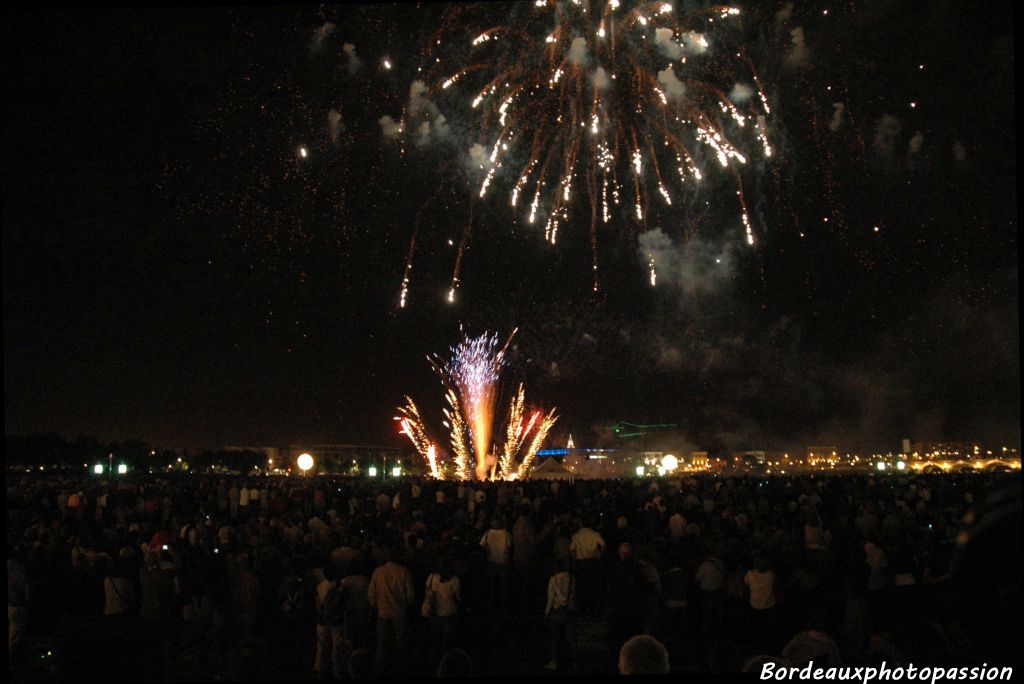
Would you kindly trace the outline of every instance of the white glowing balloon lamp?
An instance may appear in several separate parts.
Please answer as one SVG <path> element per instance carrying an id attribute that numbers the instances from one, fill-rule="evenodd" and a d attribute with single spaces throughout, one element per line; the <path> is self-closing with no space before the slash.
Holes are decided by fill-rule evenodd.
<path id="1" fill-rule="evenodd" d="M 297 459 L 297 465 L 304 473 L 308 471 L 312 468 L 314 464 L 314 460 L 312 456 L 307 453 L 302 453 Z"/>

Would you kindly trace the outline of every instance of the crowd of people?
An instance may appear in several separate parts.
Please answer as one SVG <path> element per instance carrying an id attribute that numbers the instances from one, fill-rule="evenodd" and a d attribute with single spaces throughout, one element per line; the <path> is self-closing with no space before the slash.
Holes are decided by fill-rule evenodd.
<path id="1" fill-rule="evenodd" d="M 1020 609 L 1020 484 L 1018 475 L 899 475 L 768 478 L 711 476 L 605 481 L 442 482 L 412 477 L 383 480 L 324 476 L 293 477 L 190 475 L 112 479 L 9 473 L 7 482 L 9 639 L 12 672 L 79 672 L 95 668 L 107 678 L 349 678 L 563 673 L 738 672 L 765 664 L 843 663 L 1014 664 L 1020 623 L 996 620 L 999 611 Z"/>

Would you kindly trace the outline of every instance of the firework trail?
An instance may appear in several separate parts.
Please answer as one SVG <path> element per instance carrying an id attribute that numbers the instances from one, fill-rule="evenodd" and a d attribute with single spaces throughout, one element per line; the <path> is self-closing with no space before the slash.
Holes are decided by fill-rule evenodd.
<path id="1" fill-rule="evenodd" d="M 514 459 L 522 442 L 525 438 L 533 424 L 532 419 L 525 428 L 522 421 L 525 401 L 524 389 L 521 383 L 511 404 L 506 429 L 505 444 L 499 460 L 496 465 L 503 474 L 511 472 Z"/>
<path id="2" fill-rule="evenodd" d="M 423 125 L 420 119 L 434 115 L 434 98 L 469 113 L 478 132 L 472 159 L 482 179 L 469 204 L 469 215 L 456 255 L 447 299 L 454 300 L 473 223 L 473 206 L 503 179 L 511 207 L 530 224 L 542 223 L 545 240 L 556 244 L 561 226 L 569 222 L 576 205 L 573 190 L 581 185 L 587 194 L 594 291 L 599 289 L 598 226 L 618 222 L 633 232 L 646 231 L 653 201 L 659 203 L 661 215 L 680 202 L 682 190 L 701 182 L 705 157 L 732 171 L 747 244 L 756 242 L 737 168 L 749 162 L 736 141 L 742 136 L 760 145 L 764 158 L 773 155 L 767 134 L 768 100 L 751 61 L 739 44 L 740 9 L 719 4 L 680 17 L 668 2 L 638 3 L 537 0 L 532 6 L 512 5 L 505 24 L 482 24 L 495 10 L 460 6 L 451 11 L 424 51 L 414 93 L 397 126 L 410 134 Z"/>
<path id="3" fill-rule="evenodd" d="M 459 479 L 470 479 L 472 471 L 471 464 L 471 456 L 467 439 L 469 428 L 463 415 L 458 398 L 454 390 L 449 390 L 445 396 L 450 406 L 444 410 L 446 426 L 450 428 L 450 441 L 453 452 L 454 474 Z"/>
<path id="4" fill-rule="evenodd" d="M 523 457 L 516 474 L 516 479 L 523 479 L 528 476 L 530 470 L 530 466 L 551 428 L 557 420 L 557 416 L 554 409 L 544 416 L 543 416 L 531 442 L 529 447 Z"/>
<path id="5" fill-rule="evenodd" d="M 402 428 L 400 433 L 407 435 L 418 453 L 427 460 L 430 467 L 432 476 L 436 478 L 441 476 L 437 464 L 435 447 L 424 422 L 416 405 L 410 397 L 406 396 L 406 404 L 399 408 L 400 416 L 395 418 L 400 424 Z"/>
<path id="6" fill-rule="evenodd" d="M 497 336 L 485 334 L 475 338 L 467 338 L 451 349 L 451 358 L 446 362 L 437 356 L 429 359 L 447 387 L 443 424 L 449 431 L 451 457 L 439 453 L 437 443 L 432 438 L 415 403 L 408 396 L 395 419 L 401 426 L 401 434 L 407 435 L 418 453 L 427 461 L 434 477 L 493 479 L 497 477 L 508 478 L 524 472 L 522 466 L 516 469 L 516 458 L 528 436 L 534 436 L 524 458 L 532 458 L 556 419 L 554 411 L 547 414 L 537 409 L 527 421 L 524 387 L 520 385 L 510 404 L 504 443 L 494 464 L 488 467 L 498 383 L 506 352 L 514 332 L 500 349 Z"/>

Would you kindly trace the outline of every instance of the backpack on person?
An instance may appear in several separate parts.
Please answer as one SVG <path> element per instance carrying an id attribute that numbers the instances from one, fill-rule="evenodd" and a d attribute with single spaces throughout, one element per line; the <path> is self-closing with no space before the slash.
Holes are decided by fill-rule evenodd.
<path id="1" fill-rule="evenodd" d="M 319 621 L 323 625 L 327 627 L 336 628 L 342 627 L 344 623 L 345 602 L 344 589 L 340 584 L 336 583 L 328 592 L 321 603 Z"/>

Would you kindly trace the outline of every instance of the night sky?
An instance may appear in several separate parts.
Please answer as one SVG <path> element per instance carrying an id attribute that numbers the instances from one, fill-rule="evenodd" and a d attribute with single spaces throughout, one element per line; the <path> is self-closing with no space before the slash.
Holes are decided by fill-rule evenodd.
<path id="1" fill-rule="evenodd" d="M 758 244 L 747 248 L 730 186 L 719 178 L 649 224 L 669 235 L 656 288 L 649 286 L 637 227 L 618 217 L 601 236 L 601 293 L 590 292 L 590 250 L 586 212 L 564 226 L 555 247 L 509 213 L 507 188 L 477 205 L 456 303 L 445 301 L 457 245 L 477 186 L 462 164 L 476 133 L 465 99 L 437 100 L 451 127 L 449 138 L 401 153 L 382 133 L 381 116 L 400 117 L 421 53 L 452 6 L 445 4 L 324 7 L 5 11 L 3 26 L 3 244 L 5 428 L 9 435 L 49 431 L 184 447 L 308 443 L 400 444 L 391 419 L 406 393 L 436 416 L 443 396 L 424 355 L 447 350 L 465 334 L 518 329 L 503 389 L 523 378 L 529 400 L 560 409 L 553 440 L 598 441 L 598 427 L 619 421 L 677 423 L 679 439 L 707 448 L 783 448 L 821 442 L 856 449 L 895 449 L 901 437 L 1020 444 L 1020 409 L 1013 18 L 1009 2 L 849 2 L 742 6 L 742 39 L 773 107 L 769 133 L 777 154 L 742 171 Z M 498 4 L 464 12 L 466 25 L 484 27 L 516 20 L 524 8 Z M 396 307 L 410 236 L 417 217 L 421 224 L 407 308 Z M 336 141 L 327 129 L 330 109 L 342 114 Z M 314 49 L 315 32 L 328 21 L 337 27 Z"/>

